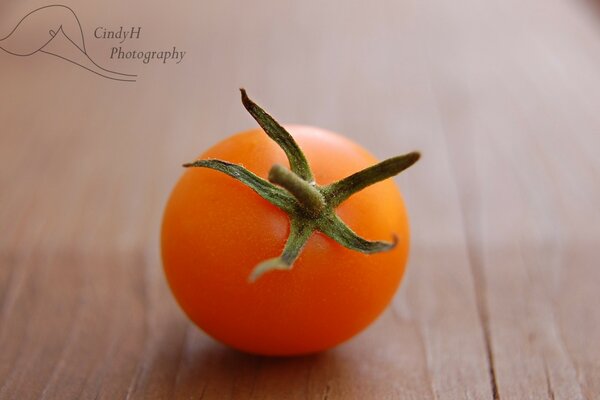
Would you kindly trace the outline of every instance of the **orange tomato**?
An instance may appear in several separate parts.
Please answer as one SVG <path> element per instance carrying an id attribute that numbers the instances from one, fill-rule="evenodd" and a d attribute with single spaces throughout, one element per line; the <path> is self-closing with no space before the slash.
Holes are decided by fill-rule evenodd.
<path id="1" fill-rule="evenodd" d="M 407 215 L 400 192 L 390 179 L 375 184 L 351 196 L 335 210 L 340 218 L 358 234 L 369 240 L 391 240 L 394 233 L 399 239 L 396 247 L 390 251 L 367 255 L 346 248 L 319 232 L 313 233 L 291 270 L 269 272 L 253 283 L 248 283 L 248 276 L 257 264 L 280 254 L 289 234 L 289 221 L 286 213 L 262 198 L 242 183 L 220 172 L 202 168 L 187 169 L 173 190 L 164 213 L 161 244 L 164 270 L 173 294 L 189 318 L 210 336 L 230 346 L 246 352 L 268 355 L 292 355 L 316 352 L 332 347 L 350 338 L 369 325 L 389 304 L 402 278 L 409 250 L 409 229 Z M 303 126 L 286 126 L 306 156 L 319 185 L 329 184 L 376 163 L 376 159 L 360 146 L 341 136 L 318 128 Z M 200 159 L 215 158 L 242 165 L 264 179 L 274 163 L 289 165 L 284 152 L 260 128 L 235 135 L 219 143 L 201 155 Z"/>

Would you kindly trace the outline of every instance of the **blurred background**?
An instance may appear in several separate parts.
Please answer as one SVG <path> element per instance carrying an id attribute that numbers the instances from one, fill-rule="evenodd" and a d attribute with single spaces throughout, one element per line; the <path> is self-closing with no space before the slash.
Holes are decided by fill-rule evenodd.
<path id="1" fill-rule="evenodd" d="M 600 334 L 598 248 L 600 244 L 600 115 L 600 15 L 594 2 L 557 0 L 452 1 L 182 1 L 171 3 L 133 1 L 71 2 L 59 8 L 37 0 L 3 0 L 0 9 L 0 398 L 176 398 L 203 394 L 212 399 L 229 392 L 235 398 L 370 398 L 594 398 L 600 395 Z M 244 356 L 224 349 L 189 324 L 168 293 L 159 262 L 158 235 L 163 206 L 185 163 L 227 135 L 256 126 L 239 101 L 240 86 L 281 122 L 313 125 L 339 132 L 358 142 L 381 159 L 418 149 L 424 159 L 397 179 L 411 216 L 413 249 L 406 278 L 392 307 L 365 334 L 331 352 L 308 359 L 277 361 Z M 118 59 L 113 48 L 128 52 L 186 52 L 182 59 Z M 139 29 L 139 38 L 97 38 L 98 34 Z"/>

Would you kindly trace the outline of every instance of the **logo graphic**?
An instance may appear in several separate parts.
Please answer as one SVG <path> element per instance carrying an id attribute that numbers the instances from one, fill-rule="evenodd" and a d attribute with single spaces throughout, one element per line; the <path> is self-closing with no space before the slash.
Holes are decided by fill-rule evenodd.
<path id="1" fill-rule="evenodd" d="M 95 62 L 87 52 L 82 28 L 79 20 L 74 11 L 67 6 L 56 4 L 41 7 L 34 10 L 23 17 L 9 34 L 0 39 L 0 49 L 12 55 L 24 57 L 40 53 L 48 54 L 67 61 L 102 77 L 118 81 L 135 82 L 138 75 L 121 73 L 104 68 Z"/>

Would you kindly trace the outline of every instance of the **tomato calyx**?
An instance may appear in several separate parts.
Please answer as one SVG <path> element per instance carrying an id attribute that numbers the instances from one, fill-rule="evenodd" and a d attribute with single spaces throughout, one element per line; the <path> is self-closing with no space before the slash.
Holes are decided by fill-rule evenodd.
<path id="1" fill-rule="evenodd" d="M 280 256 L 262 262 L 254 268 L 249 277 L 249 282 L 254 282 L 265 273 L 274 270 L 290 270 L 310 237 L 316 231 L 325 234 L 346 248 L 366 254 L 371 254 L 391 250 L 397 245 L 398 237 L 392 233 L 392 241 L 369 241 L 359 236 L 339 218 L 335 211 L 340 204 L 352 195 L 371 185 L 394 176 L 415 163 L 421 157 L 417 151 L 388 159 L 353 174 L 329 185 L 321 186 L 316 183 L 312 171 L 304 154 L 292 136 L 274 119 L 248 97 L 244 89 L 240 89 L 243 105 L 263 129 L 268 136 L 280 146 L 288 158 L 290 169 L 274 164 L 269 173 L 268 180 L 263 179 L 240 165 L 217 159 L 198 160 L 182 165 L 186 167 L 196 167 L 213 169 L 228 175 L 249 187 L 266 200 L 286 212 L 290 221 L 290 233 Z"/>

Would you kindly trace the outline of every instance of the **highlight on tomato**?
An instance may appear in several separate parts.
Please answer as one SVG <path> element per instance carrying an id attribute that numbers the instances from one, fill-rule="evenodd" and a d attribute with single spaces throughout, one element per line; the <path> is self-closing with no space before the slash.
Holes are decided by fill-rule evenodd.
<path id="1" fill-rule="evenodd" d="M 190 163 L 172 191 L 164 212 L 161 236 L 162 259 L 167 280 L 179 305 L 195 324 L 218 341 L 245 352 L 266 355 L 295 355 L 319 352 L 342 343 L 364 329 L 379 316 L 390 302 L 399 285 L 404 272 L 409 250 L 409 227 L 407 214 L 401 194 L 391 178 L 416 162 L 421 155 L 413 152 L 379 162 L 362 147 L 342 136 L 320 128 L 296 125 L 282 126 L 248 97 L 242 88 L 242 104 L 262 128 L 239 133 L 215 145 Z"/>

